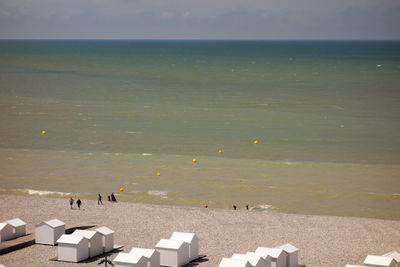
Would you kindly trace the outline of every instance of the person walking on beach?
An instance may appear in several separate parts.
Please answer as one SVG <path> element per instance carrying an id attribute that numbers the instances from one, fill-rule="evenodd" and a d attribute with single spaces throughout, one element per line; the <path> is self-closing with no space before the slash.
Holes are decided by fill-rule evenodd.
<path id="1" fill-rule="evenodd" d="M 70 209 L 73 209 L 73 205 L 74 201 L 72 197 L 69 199 Z"/>
<path id="2" fill-rule="evenodd" d="M 102 201 L 102 197 L 99 193 L 98 195 L 98 205 L 101 205 L 99 204 L 103 205 Z"/>
<path id="3" fill-rule="evenodd" d="M 76 203 L 77 203 L 78 208 L 79 210 L 82 203 L 80 199 L 78 199 Z"/>

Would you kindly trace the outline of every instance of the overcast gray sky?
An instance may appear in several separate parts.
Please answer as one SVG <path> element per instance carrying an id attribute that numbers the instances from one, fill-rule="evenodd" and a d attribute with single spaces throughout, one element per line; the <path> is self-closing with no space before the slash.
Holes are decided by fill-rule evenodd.
<path id="1" fill-rule="evenodd" d="M 0 39 L 17 38 L 47 38 L 100 39 L 400 39 L 400 0 L 239 0 L 0 0 Z"/>

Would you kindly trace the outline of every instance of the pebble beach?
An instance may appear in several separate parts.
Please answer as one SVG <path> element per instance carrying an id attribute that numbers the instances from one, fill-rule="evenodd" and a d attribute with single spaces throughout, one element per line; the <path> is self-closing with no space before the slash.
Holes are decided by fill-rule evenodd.
<path id="1" fill-rule="evenodd" d="M 3 194 L 0 198 L 0 222 L 18 217 L 27 223 L 27 233 L 34 233 L 34 226 L 40 222 L 56 218 L 66 223 L 66 228 L 91 225 L 109 227 L 115 231 L 115 244 L 123 245 L 123 252 L 129 252 L 132 247 L 153 248 L 160 239 L 169 238 L 174 231 L 194 232 L 200 240 L 200 253 L 206 257 L 194 266 L 218 266 L 223 257 L 230 257 L 234 253 L 244 253 L 254 250 L 258 247 L 274 247 L 288 242 L 299 248 L 299 263 L 308 266 L 344 266 L 348 264 L 361 264 L 368 254 L 381 255 L 393 250 L 400 251 L 400 221 L 365 218 L 288 214 L 271 211 L 248 211 L 242 206 L 237 211 L 211 208 L 161 205 L 121 202 L 115 203 L 103 201 L 104 205 L 98 205 L 97 201 L 83 199 L 81 210 L 69 208 L 68 199 L 30 196 L 22 196 Z M 57 247 L 38 245 L 31 246 L 0 256 L 0 263 L 7 267 L 18 266 L 98 266 L 99 259 L 82 263 L 63 263 L 49 260 L 57 256 Z M 115 259 L 117 252 L 110 256 L 111 260 Z"/>

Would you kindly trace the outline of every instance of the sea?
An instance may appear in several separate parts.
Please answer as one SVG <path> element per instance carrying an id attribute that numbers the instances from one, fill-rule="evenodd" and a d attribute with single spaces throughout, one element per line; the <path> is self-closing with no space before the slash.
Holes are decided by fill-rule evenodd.
<path id="1" fill-rule="evenodd" d="M 97 194 L 103 194 L 103 200 L 113 192 L 120 201 L 229 209 L 235 205 L 242 210 L 248 204 L 251 210 L 318 215 L 353 216 L 400 220 L 400 41 L 224 41 L 202 40 L 0 40 L 0 194 L 40 195 L 58 197 L 67 198 L 97 199 Z"/>

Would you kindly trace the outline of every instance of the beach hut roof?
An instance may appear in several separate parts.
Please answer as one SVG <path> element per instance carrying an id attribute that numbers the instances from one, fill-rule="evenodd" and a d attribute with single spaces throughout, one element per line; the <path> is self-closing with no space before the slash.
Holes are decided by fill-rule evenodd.
<path id="1" fill-rule="evenodd" d="M 294 246 L 289 243 L 285 243 L 287 244 L 284 244 L 280 246 L 279 246 L 275 248 L 281 249 L 288 253 L 292 253 L 297 251 L 299 250 L 298 248 Z"/>
<path id="2" fill-rule="evenodd" d="M 173 232 L 170 239 L 177 240 L 182 240 L 187 243 L 191 243 L 196 236 L 194 233 L 189 233 L 177 232 Z"/>
<path id="3" fill-rule="evenodd" d="M 389 257 L 382 256 L 368 255 L 364 261 L 363 263 L 364 265 L 368 264 L 372 265 L 389 266 L 391 265 L 394 260 L 393 258 Z"/>
<path id="4" fill-rule="evenodd" d="M 107 235 L 115 233 L 114 232 L 114 231 L 105 226 L 103 226 L 98 228 L 97 227 L 96 231 L 103 235 Z"/>
<path id="5" fill-rule="evenodd" d="M 260 255 L 254 254 L 233 254 L 232 257 L 234 259 L 239 259 L 246 260 L 253 266 L 257 266 L 262 258 Z"/>
<path id="6" fill-rule="evenodd" d="M 156 247 L 166 248 L 170 249 L 174 249 L 176 250 L 180 248 L 183 245 L 184 241 L 178 240 L 161 239 L 156 245 Z"/>
<path id="7" fill-rule="evenodd" d="M 5 222 L 1 223 L 0 224 L 0 232 L 3 228 L 7 227 L 5 226 L 10 224 L 6 222 Z"/>
<path id="8" fill-rule="evenodd" d="M 257 254 L 267 254 L 269 255 L 273 258 L 278 258 L 283 252 L 283 250 L 281 249 L 276 248 L 272 248 L 258 247 L 256 251 Z"/>
<path id="9" fill-rule="evenodd" d="M 98 233 L 96 231 L 82 230 L 76 229 L 78 230 L 76 230 L 71 234 L 74 235 L 81 236 L 85 238 L 90 240 L 91 239 Z"/>
<path id="10" fill-rule="evenodd" d="M 18 218 L 14 218 L 16 219 L 8 220 L 7 223 L 8 223 L 14 227 L 16 227 L 26 225 L 26 223 L 20 219 Z"/>
<path id="11" fill-rule="evenodd" d="M 57 243 L 72 244 L 78 244 L 82 241 L 84 237 L 75 235 L 71 235 L 63 234 L 57 241 Z"/>
<path id="12" fill-rule="evenodd" d="M 157 250 L 152 249 L 138 248 L 133 248 L 130 250 L 130 254 L 136 254 L 146 256 L 144 257 L 149 258 L 153 256 L 156 251 Z"/>
<path id="13" fill-rule="evenodd" d="M 222 267 L 247 267 L 251 266 L 247 260 L 241 259 L 223 258 L 219 266 Z"/>
<path id="14" fill-rule="evenodd" d="M 45 221 L 44 223 L 54 228 L 58 228 L 57 227 L 65 225 L 65 223 L 57 219 L 51 219 L 53 220 Z"/>
<path id="15" fill-rule="evenodd" d="M 134 254 L 124 253 L 120 252 L 116 257 L 114 260 L 116 262 L 123 262 L 135 264 L 139 262 L 142 258 L 144 256 Z"/>
<path id="16" fill-rule="evenodd" d="M 396 251 L 392 251 L 388 253 L 385 253 L 387 254 L 381 256 L 388 257 L 395 259 L 395 261 L 400 262 L 400 253 Z"/>

